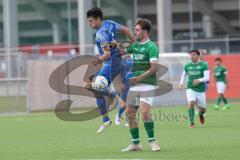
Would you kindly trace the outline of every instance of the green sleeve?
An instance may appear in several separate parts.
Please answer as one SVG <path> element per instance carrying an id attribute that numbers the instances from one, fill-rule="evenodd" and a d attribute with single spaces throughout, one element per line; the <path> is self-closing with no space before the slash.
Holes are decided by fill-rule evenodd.
<path id="1" fill-rule="evenodd" d="M 150 61 L 153 60 L 158 60 L 159 53 L 158 46 L 157 48 L 156 44 L 152 43 L 152 45 L 150 45 L 148 49 L 149 57 Z"/>
<path id="2" fill-rule="evenodd" d="M 184 70 L 187 74 L 187 65 L 184 66 Z"/>
<path id="3" fill-rule="evenodd" d="M 133 49 L 134 47 L 133 46 L 135 45 L 132 45 L 128 47 L 127 50 L 128 53 L 133 53 Z"/>
<path id="4" fill-rule="evenodd" d="M 223 67 L 223 74 L 226 75 L 228 71 L 227 71 L 226 67 Z"/>
<path id="5" fill-rule="evenodd" d="M 204 64 L 203 70 L 206 71 L 204 70 L 209 70 L 209 67 L 207 63 L 204 63 Z"/>

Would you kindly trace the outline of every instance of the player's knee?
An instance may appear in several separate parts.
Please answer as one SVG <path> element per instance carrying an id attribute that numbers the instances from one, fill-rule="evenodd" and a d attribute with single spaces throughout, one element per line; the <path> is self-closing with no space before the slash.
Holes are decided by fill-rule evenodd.
<path id="1" fill-rule="evenodd" d="M 193 108 L 195 104 L 195 101 L 191 101 L 190 103 L 189 101 L 188 108 Z"/>
<path id="2" fill-rule="evenodd" d="M 132 108 L 127 107 L 126 111 L 126 115 L 129 121 L 135 121 L 136 119 L 136 114 L 134 109 Z"/>

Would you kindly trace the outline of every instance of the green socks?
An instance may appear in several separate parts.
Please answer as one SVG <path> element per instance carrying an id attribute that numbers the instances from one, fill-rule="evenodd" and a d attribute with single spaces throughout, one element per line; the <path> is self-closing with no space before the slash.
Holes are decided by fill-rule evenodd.
<path id="1" fill-rule="evenodd" d="M 144 126 L 148 136 L 148 141 L 150 142 L 155 141 L 154 132 L 154 122 L 152 121 L 146 121 L 148 122 L 144 122 Z M 138 144 L 140 142 L 139 137 L 139 128 L 130 128 L 130 131 L 132 139 L 132 143 L 134 144 Z"/>
<path id="2" fill-rule="evenodd" d="M 206 111 L 199 111 L 199 116 L 203 116 Z"/>
<path id="3" fill-rule="evenodd" d="M 189 108 L 188 110 L 188 114 L 190 121 L 191 124 L 194 124 L 194 108 Z"/>
<path id="4" fill-rule="evenodd" d="M 139 137 L 139 128 L 130 128 L 130 132 L 132 137 L 132 143 L 134 144 L 138 144 L 140 142 Z"/>
<path id="5" fill-rule="evenodd" d="M 226 106 L 228 104 L 227 100 L 224 96 L 223 99 L 222 97 L 223 101 L 225 104 Z"/>
<path id="6" fill-rule="evenodd" d="M 218 97 L 217 100 L 217 105 L 219 106 L 221 102 L 222 98 L 220 97 Z"/>
<path id="7" fill-rule="evenodd" d="M 144 126 L 147 133 L 149 142 L 154 141 L 155 141 L 154 132 L 154 122 L 152 121 L 146 121 L 148 122 L 144 122 Z"/>
<path id="8" fill-rule="evenodd" d="M 217 105 L 219 106 L 221 102 L 222 99 L 223 101 L 225 104 L 225 105 L 228 104 L 227 99 L 224 97 L 218 97 L 217 100 Z"/>

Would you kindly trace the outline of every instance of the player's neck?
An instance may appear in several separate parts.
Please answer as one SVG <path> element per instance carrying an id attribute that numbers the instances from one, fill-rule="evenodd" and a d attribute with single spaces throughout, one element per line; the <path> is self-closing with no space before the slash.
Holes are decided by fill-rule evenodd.
<path id="1" fill-rule="evenodd" d="M 99 23 L 99 24 L 97 28 L 96 27 L 97 30 L 101 28 L 103 24 L 103 21 L 102 21 L 100 22 Z"/>
<path id="2" fill-rule="evenodd" d="M 196 64 L 200 62 L 200 60 L 196 60 L 198 61 L 192 61 L 193 64 Z"/>
<path id="3" fill-rule="evenodd" d="M 142 40 L 141 39 L 140 43 L 144 43 L 150 40 L 150 37 L 148 36 L 144 36 Z"/>

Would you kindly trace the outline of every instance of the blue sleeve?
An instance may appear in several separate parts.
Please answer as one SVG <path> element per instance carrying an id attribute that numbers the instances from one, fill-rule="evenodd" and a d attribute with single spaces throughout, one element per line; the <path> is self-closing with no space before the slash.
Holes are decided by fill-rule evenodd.
<path id="1" fill-rule="evenodd" d="M 120 24 L 114 21 L 109 21 L 113 26 L 113 30 L 114 32 L 119 31 L 124 27 Z"/>
<path id="2" fill-rule="evenodd" d="M 113 39 L 112 35 L 108 32 L 103 30 L 104 31 L 99 32 L 96 36 L 96 42 L 100 44 L 109 43 L 107 42 L 112 42 L 113 40 Z"/>

